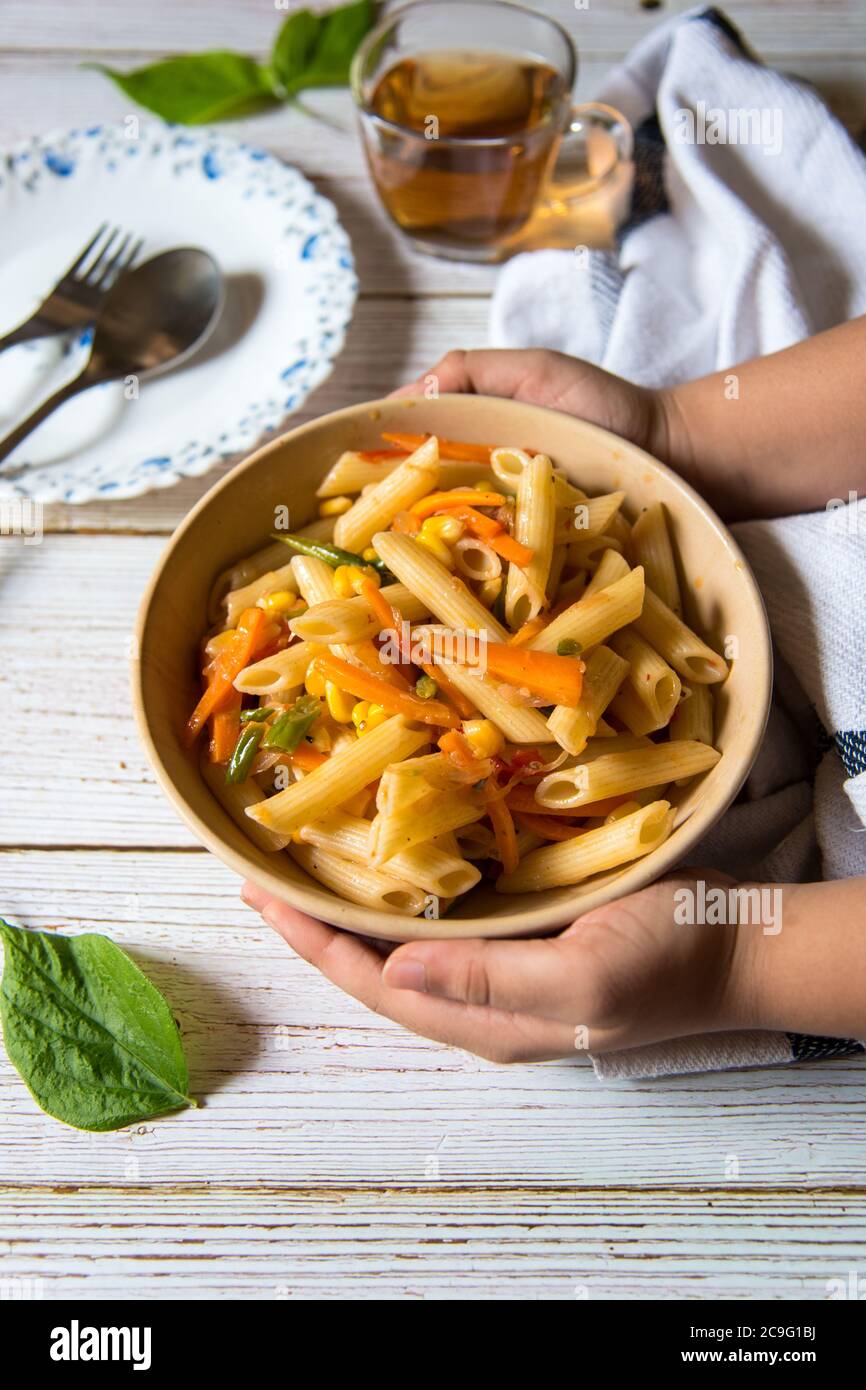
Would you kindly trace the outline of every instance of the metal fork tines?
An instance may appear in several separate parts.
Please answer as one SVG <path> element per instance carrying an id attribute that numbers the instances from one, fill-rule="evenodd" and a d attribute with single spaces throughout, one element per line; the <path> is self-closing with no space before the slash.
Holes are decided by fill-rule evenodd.
<path id="1" fill-rule="evenodd" d="M 86 326 L 96 320 L 106 294 L 122 273 L 133 265 L 143 247 L 143 240 L 103 223 L 31 317 L 0 339 L 0 351 L 14 344 Z"/>

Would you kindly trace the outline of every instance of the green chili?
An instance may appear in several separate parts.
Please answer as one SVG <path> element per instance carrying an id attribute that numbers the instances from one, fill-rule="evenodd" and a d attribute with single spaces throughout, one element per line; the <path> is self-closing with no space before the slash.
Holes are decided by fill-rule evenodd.
<path id="1" fill-rule="evenodd" d="M 580 653 L 583 649 L 581 643 L 574 639 L 564 638 L 559 641 L 556 650 L 556 654 L 560 656 L 572 656 Z"/>
<path id="2" fill-rule="evenodd" d="M 289 534 L 272 533 L 272 538 L 285 544 L 301 554 L 320 559 L 333 568 L 345 565 L 355 565 L 376 570 L 380 575 L 387 575 L 392 578 L 384 562 L 378 558 L 368 562 L 361 556 L 328 543 L 310 540 L 300 536 Z"/>
<path id="3" fill-rule="evenodd" d="M 235 784 L 243 782 L 248 776 L 264 731 L 263 724 L 253 723 L 242 728 L 227 767 L 226 784 Z"/>
<path id="4" fill-rule="evenodd" d="M 273 707 L 255 707 L 240 712 L 240 724 L 255 723 L 262 723 L 275 713 Z"/>
<path id="5" fill-rule="evenodd" d="M 277 748 L 287 752 L 294 752 L 317 718 L 321 715 L 322 707 L 319 700 L 310 696 L 302 696 L 288 709 L 275 720 L 268 730 L 263 743 L 264 747 Z"/>

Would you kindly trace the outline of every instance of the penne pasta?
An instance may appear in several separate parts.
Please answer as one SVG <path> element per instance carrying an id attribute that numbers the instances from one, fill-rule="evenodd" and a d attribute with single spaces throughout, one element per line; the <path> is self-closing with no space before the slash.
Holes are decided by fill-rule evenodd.
<path id="1" fill-rule="evenodd" d="M 714 749 L 699 742 L 653 744 L 626 752 L 604 752 L 590 761 L 571 768 L 564 767 L 545 776 L 535 789 L 535 798 L 541 807 L 570 809 L 661 783 L 670 783 L 678 778 L 706 771 L 717 763 L 721 755 Z"/>
<path id="2" fill-rule="evenodd" d="M 547 720 L 548 727 L 560 746 L 572 755 L 583 753 L 589 738 L 594 735 L 603 711 L 607 708 L 629 671 L 628 662 L 607 646 L 599 645 L 589 655 L 585 664 L 583 687 L 579 705 L 574 709 L 557 705 Z"/>
<path id="3" fill-rule="evenodd" d="M 663 506 L 659 503 L 654 503 L 643 511 L 632 526 L 629 543 L 633 561 L 644 568 L 647 586 L 678 616 L 682 616 L 682 607 L 674 557 Z"/>
<path id="4" fill-rule="evenodd" d="M 391 472 L 355 502 L 350 509 L 337 519 L 334 531 L 334 542 L 343 549 L 359 553 L 370 544 L 375 534 L 390 525 L 396 516 L 436 487 L 439 473 L 438 458 L 438 442 L 434 436 L 426 441 Z"/>
<path id="5" fill-rule="evenodd" d="M 380 532 L 374 538 L 375 549 L 392 573 L 418 597 L 439 621 L 449 627 L 483 633 L 498 641 L 507 641 L 507 631 L 471 592 L 460 578 L 452 574 L 424 547 L 408 536 L 392 532 Z"/>
<path id="6" fill-rule="evenodd" d="M 638 632 L 682 677 L 693 683 L 708 684 L 724 680 L 728 673 L 728 667 L 724 659 L 698 637 L 688 626 L 648 588 L 643 609 L 639 617 L 634 620 Z"/>
<path id="7" fill-rule="evenodd" d="M 548 888 L 581 882 L 595 874 L 619 867 L 656 849 L 668 836 L 673 826 L 674 814 L 667 801 L 658 801 L 616 821 L 561 842 L 534 850 L 523 859 L 514 873 L 501 875 L 496 885 L 497 892 L 510 893 L 538 892 Z"/>
<path id="8" fill-rule="evenodd" d="M 643 571 L 638 568 L 606 588 L 579 600 L 547 625 L 528 645 L 533 649 L 555 653 L 559 644 L 564 640 L 577 643 L 582 651 L 605 641 L 613 632 L 633 621 L 640 615 L 644 600 L 644 586 Z"/>
<path id="9" fill-rule="evenodd" d="M 294 551 L 304 536 L 312 553 L 288 555 L 277 541 L 222 572 L 210 596 L 211 627 L 201 640 L 201 695 L 182 733 L 187 748 L 207 729 L 202 775 L 233 821 L 263 850 L 289 854 L 300 868 L 339 896 L 376 912 L 436 917 L 488 877 L 501 892 L 533 892 L 577 882 L 651 852 L 671 831 L 670 791 L 711 770 L 721 755 L 713 748 L 714 686 L 727 675 L 727 662 L 682 621 L 680 581 L 664 508 L 653 503 L 631 525 L 622 489 L 590 497 L 542 453 L 416 434 L 388 433 L 382 450 L 342 452 L 317 488 L 324 515 L 288 538 Z"/>
<path id="10" fill-rule="evenodd" d="M 551 461 L 546 455 L 538 454 L 527 460 L 519 475 L 515 515 L 515 537 L 532 552 L 532 558 L 522 567 L 514 563 L 509 564 L 506 584 L 505 605 L 506 622 L 515 630 L 539 614 L 546 602 L 546 591 L 553 551 L 556 510 L 552 486 L 553 472 Z"/>
<path id="11" fill-rule="evenodd" d="M 366 863 L 345 859 L 330 851 L 316 846 L 292 844 L 289 851 L 293 859 L 312 877 L 345 899 L 382 912 L 416 916 L 425 909 L 426 896 L 423 890 L 390 875 L 369 867 Z"/>
<path id="12" fill-rule="evenodd" d="M 629 626 L 610 636 L 610 647 L 630 664 L 626 684 L 611 705 L 612 713 L 623 720 L 633 733 L 646 734 L 662 728 L 668 724 L 680 698 L 681 682 L 676 673 L 640 635 Z M 630 710 L 642 710 L 645 717 L 638 727 L 618 711 L 623 698 Z"/>
<path id="13" fill-rule="evenodd" d="M 388 765 L 409 756 L 429 742 L 428 732 L 409 728 L 401 716 L 394 716 L 355 742 L 333 754 L 328 760 L 293 785 L 277 793 L 266 801 L 247 808 L 246 814 L 265 827 L 284 835 L 292 834 L 305 824 L 321 818 L 380 777 Z"/>

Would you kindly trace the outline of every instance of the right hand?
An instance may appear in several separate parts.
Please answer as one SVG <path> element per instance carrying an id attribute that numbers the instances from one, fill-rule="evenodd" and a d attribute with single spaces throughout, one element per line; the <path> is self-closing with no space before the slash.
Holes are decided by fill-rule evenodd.
<path id="1" fill-rule="evenodd" d="M 437 393 L 472 393 L 509 398 L 558 410 L 607 429 L 664 459 L 667 451 L 667 421 L 665 393 L 635 385 L 585 361 L 546 349 L 494 350 L 452 350 L 415 381 L 394 392 L 394 396 L 422 396 L 434 383 Z"/>

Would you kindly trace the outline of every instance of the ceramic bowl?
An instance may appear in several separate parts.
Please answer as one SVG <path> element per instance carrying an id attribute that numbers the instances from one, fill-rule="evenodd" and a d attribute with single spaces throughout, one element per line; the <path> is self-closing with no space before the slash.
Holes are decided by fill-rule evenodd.
<path id="1" fill-rule="evenodd" d="M 514 937 L 553 931 L 589 909 L 643 887 L 684 860 L 735 798 L 758 752 L 768 713 L 772 682 L 771 643 L 762 599 L 748 564 L 726 527 L 689 485 L 641 449 L 600 428 L 543 407 L 473 395 L 445 395 L 435 400 L 400 398 L 353 406 L 305 424 L 255 452 L 204 496 L 172 537 L 140 607 L 133 678 L 134 709 L 148 758 L 163 789 L 196 837 L 233 870 L 313 916 L 361 934 L 397 940 L 437 937 Z M 667 841 L 650 855 L 581 884 L 527 895 L 501 895 L 483 882 L 437 922 L 379 913 L 340 899 L 308 877 L 286 853 L 269 854 L 257 848 L 217 802 L 200 775 L 197 755 L 184 750 L 178 734 L 197 698 L 196 655 L 201 635 L 208 625 L 207 603 L 215 578 L 225 568 L 266 544 L 277 506 L 289 506 L 293 529 L 316 516 L 315 488 L 341 451 L 379 448 L 381 430 L 435 432 L 445 438 L 526 446 L 544 452 L 589 495 L 624 488 L 630 517 L 655 500 L 664 504 L 684 577 L 685 619 L 719 650 L 736 652 L 727 681 L 716 689 L 716 744 L 723 756 L 708 773 L 664 794 L 676 805 L 675 829 Z"/>

